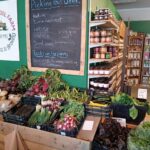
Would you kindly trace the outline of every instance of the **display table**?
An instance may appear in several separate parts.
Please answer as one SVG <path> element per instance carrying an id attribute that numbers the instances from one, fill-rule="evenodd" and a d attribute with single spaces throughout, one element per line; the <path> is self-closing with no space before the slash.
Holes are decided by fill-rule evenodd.
<path id="1" fill-rule="evenodd" d="M 61 135 L 49 132 L 39 130 L 23 126 L 13 124 L 0 121 L 0 150 L 4 150 L 4 137 L 16 129 L 17 129 L 17 131 L 25 142 L 29 150 L 90 150 L 91 148 L 91 144 L 92 142 L 98 126 L 100 119 L 99 117 L 95 117 L 89 116 L 85 119 L 90 120 L 94 120 L 94 123 L 92 131 L 88 132 L 88 136 L 86 132 L 86 138 L 84 135 L 86 131 L 83 131 L 81 127 L 81 129 L 77 137 L 78 138 L 73 138 L 65 136 L 61 136 Z M 87 137 L 87 141 L 86 139 Z"/>

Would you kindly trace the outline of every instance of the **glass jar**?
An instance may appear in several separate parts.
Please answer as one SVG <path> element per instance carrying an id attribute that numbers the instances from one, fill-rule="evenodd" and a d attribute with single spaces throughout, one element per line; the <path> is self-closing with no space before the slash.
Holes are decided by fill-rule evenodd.
<path id="1" fill-rule="evenodd" d="M 100 53 L 106 53 L 107 51 L 107 47 L 101 47 L 100 49 Z"/>
<path id="2" fill-rule="evenodd" d="M 110 59 L 110 53 L 105 53 L 105 57 L 106 59 Z"/>
<path id="3" fill-rule="evenodd" d="M 106 42 L 106 38 L 104 37 L 102 37 L 101 40 L 102 43 L 105 43 Z"/>
<path id="4" fill-rule="evenodd" d="M 107 33 L 106 30 L 102 30 L 101 32 L 101 36 L 104 37 L 108 34 Z"/>
<path id="5" fill-rule="evenodd" d="M 94 43 L 99 43 L 100 41 L 99 37 L 95 37 L 94 39 Z"/>
<path id="6" fill-rule="evenodd" d="M 90 38 L 93 37 L 94 37 L 94 30 L 91 30 L 90 33 Z"/>
<path id="7" fill-rule="evenodd" d="M 112 38 L 110 37 L 106 37 L 106 41 L 107 43 L 112 42 Z"/>
<path id="8" fill-rule="evenodd" d="M 100 57 L 101 59 L 105 59 L 105 53 L 101 53 Z"/>
<path id="9" fill-rule="evenodd" d="M 95 42 L 95 38 L 91 37 L 90 38 L 90 43 L 94 43 Z"/>

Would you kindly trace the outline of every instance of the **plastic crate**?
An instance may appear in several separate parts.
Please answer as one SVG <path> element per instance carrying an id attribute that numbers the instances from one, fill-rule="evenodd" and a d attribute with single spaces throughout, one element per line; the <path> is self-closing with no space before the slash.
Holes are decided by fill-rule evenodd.
<path id="1" fill-rule="evenodd" d="M 6 112 L 4 112 L 2 113 L 4 121 L 13 123 L 17 124 L 24 125 L 26 124 L 28 120 L 31 115 L 35 110 L 35 104 L 37 104 L 40 101 L 37 102 L 35 103 L 35 100 L 37 101 L 37 97 L 36 99 L 34 99 L 32 99 L 30 103 L 29 100 L 31 99 L 27 97 L 23 97 L 20 102 L 13 107 L 9 110 Z M 39 97 L 38 99 L 39 100 Z"/>
<path id="2" fill-rule="evenodd" d="M 85 104 L 85 111 L 86 115 L 91 115 L 103 117 L 108 118 L 111 116 L 111 112 L 112 110 L 110 106 L 103 107 L 97 106 L 91 106 L 87 104 Z"/>
<path id="3" fill-rule="evenodd" d="M 21 98 L 21 102 L 24 104 L 36 106 L 36 105 L 41 103 L 41 98 L 37 96 L 32 96 L 34 97 L 23 97 Z"/>

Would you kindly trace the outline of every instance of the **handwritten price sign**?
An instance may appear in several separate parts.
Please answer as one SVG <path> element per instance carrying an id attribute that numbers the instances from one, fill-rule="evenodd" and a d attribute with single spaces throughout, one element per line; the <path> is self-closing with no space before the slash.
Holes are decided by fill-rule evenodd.
<path id="1" fill-rule="evenodd" d="M 147 89 L 138 89 L 138 98 L 141 99 L 147 99 Z"/>

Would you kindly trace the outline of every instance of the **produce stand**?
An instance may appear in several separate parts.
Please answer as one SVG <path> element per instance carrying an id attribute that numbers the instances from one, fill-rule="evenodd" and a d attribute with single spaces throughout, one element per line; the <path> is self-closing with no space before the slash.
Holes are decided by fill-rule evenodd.
<path id="1" fill-rule="evenodd" d="M 91 148 L 91 144 L 98 126 L 100 119 L 99 117 L 93 117 L 88 116 L 87 119 L 88 120 L 93 120 L 94 122 L 93 128 L 92 131 L 86 132 L 88 131 L 83 131 L 82 128 L 77 137 L 78 138 L 73 138 L 65 136 L 62 136 L 58 134 L 47 132 L 31 128 L 23 126 L 13 124 L 0 121 L 0 149 L 3 150 L 4 148 L 4 139 L 6 135 L 7 135 L 16 129 L 19 133 L 20 135 L 27 145 L 29 149 L 30 150 L 53 150 L 76 150 L 90 150 Z"/>

